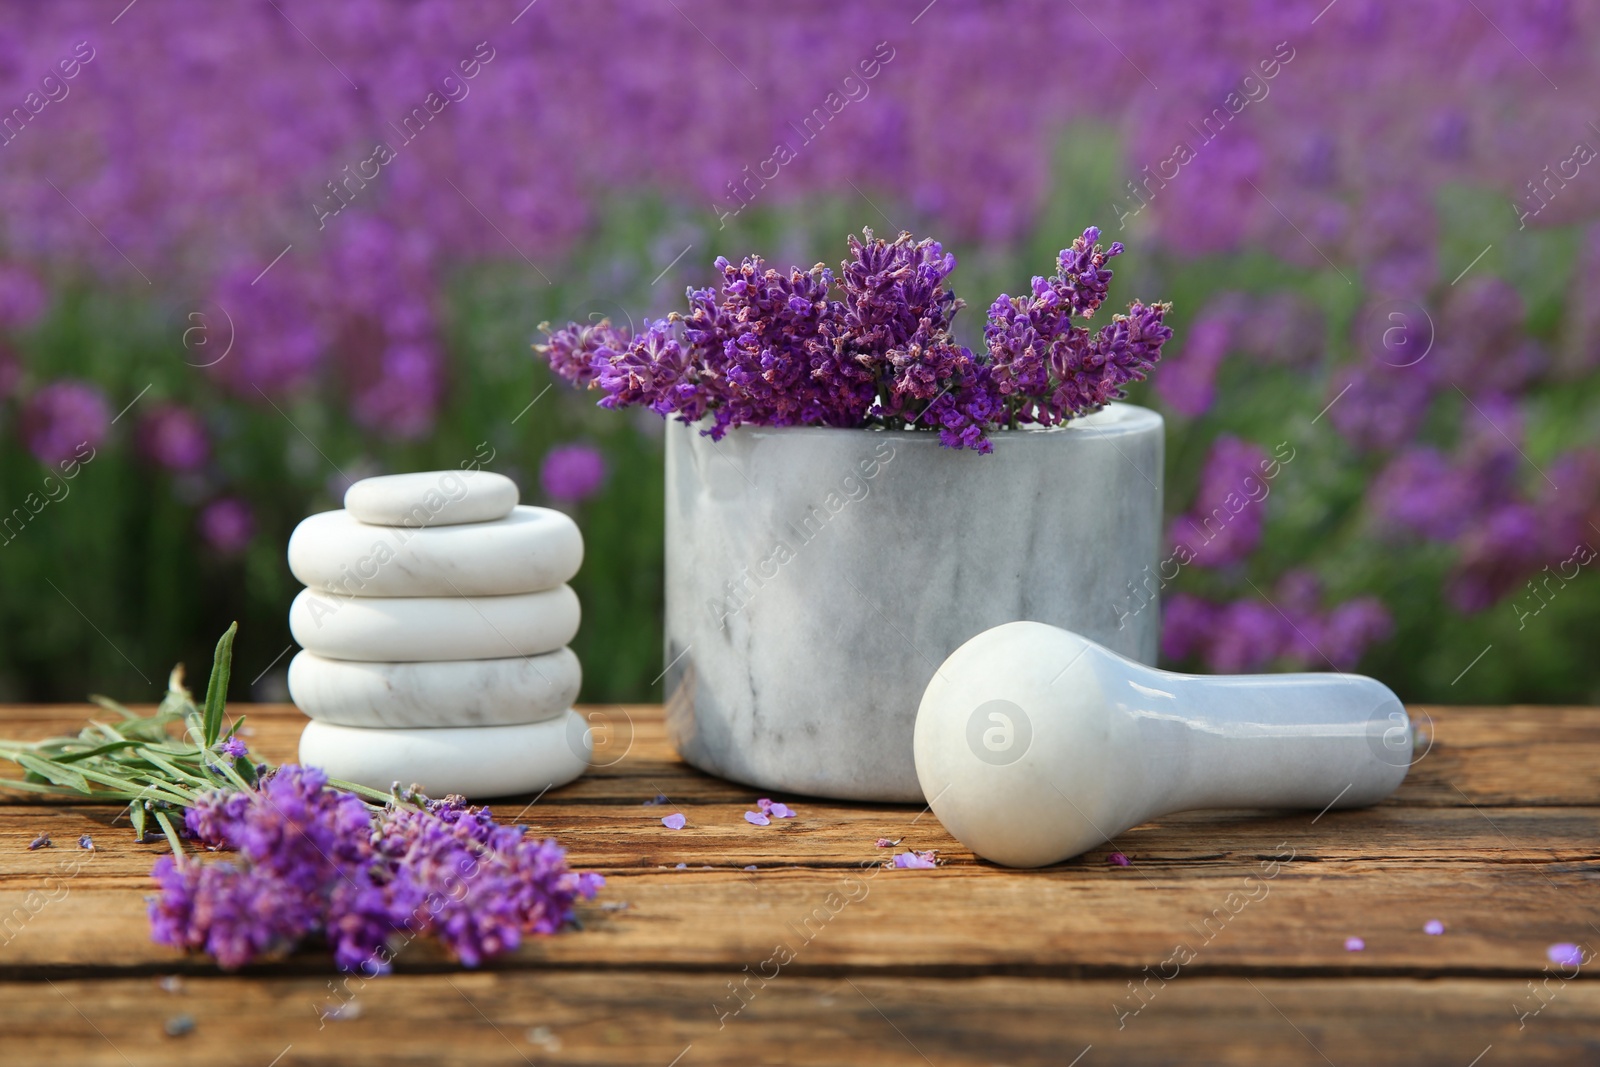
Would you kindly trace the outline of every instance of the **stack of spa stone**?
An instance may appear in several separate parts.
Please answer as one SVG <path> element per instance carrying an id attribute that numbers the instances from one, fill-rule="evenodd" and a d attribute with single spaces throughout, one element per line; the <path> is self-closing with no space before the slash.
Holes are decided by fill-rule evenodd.
<path id="1" fill-rule="evenodd" d="M 457 793 L 478 798 L 534 792 L 570 781 L 587 768 L 591 743 L 582 718 L 571 710 L 581 682 L 580 664 L 567 646 L 579 625 L 579 603 L 567 582 L 583 561 L 582 537 L 572 520 L 558 511 L 519 505 L 516 485 L 503 475 L 482 471 L 444 471 L 374 477 L 355 483 L 345 495 L 345 509 L 312 515 L 294 530 L 287 552 L 292 573 L 306 586 L 291 606 L 290 627 L 302 650 L 289 665 L 289 688 L 294 702 L 311 720 L 300 739 L 300 760 L 338 778 L 384 790 L 415 785 L 434 797 Z"/>

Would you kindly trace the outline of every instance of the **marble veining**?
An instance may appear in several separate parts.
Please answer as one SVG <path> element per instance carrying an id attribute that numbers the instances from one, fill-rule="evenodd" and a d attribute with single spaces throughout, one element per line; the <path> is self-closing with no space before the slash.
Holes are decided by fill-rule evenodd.
<path id="1" fill-rule="evenodd" d="M 533 794 L 571 782 L 586 769 L 592 754 L 592 737 L 584 717 L 570 710 L 556 718 L 530 724 L 419 729 L 364 729 L 317 721 L 308 722 L 299 742 L 300 762 L 323 768 L 331 776 L 386 791 L 397 782 L 402 786 L 416 785 L 429 796 L 441 797 L 453 793 L 472 798 Z"/>
<path id="2" fill-rule="evenodd" d="M 413 529 L 364 523 L 345 509 L 314 514 L 297 525 L 287 547 L 290 569 L 302 585 L 346 596 L 373 597 L 442 597 L 487 596 L 534 592 L 562 585 L 578 571 L 583 561 L 583 539 L 573 520 L 557 510 L 519 505 L 497 520 Z"/>
<path id="3" fill-rule="evenodd" d="M 364 727 L 406 727 L 511 725 L 546 720 L 560 715 L 576 702 L 581 684 L 581 667 L 570 649 L 562 648 L 541 655 L 512 658 L 402 663 L 380 663 L 327 659 L 303 650 L 290 662 L 288 682 L 292 699 L 309 718 L 341 725 Z"/>
<path id="4" fill-rule="evenodd" d="M 372 662 L 407 662 L 503 658 L 535 655 L 553 651 L 567 644 L 576 633 L 580 619 L 579 601 L 569 585 L 539 592 L 504 596 L 347 598 L 305 589 L 293 600 L 290 613 L 291 633 L 302 648 L 328 658 Z"/>

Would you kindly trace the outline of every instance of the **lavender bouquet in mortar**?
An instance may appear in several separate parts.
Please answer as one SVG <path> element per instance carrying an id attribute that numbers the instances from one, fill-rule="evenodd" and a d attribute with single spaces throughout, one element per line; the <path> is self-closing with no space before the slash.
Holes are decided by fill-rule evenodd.
<path id="1" fill-rule="evenodd" d="M 911 755 L 915 710 L 935 666 L 974 634 L 1023 617 L 1080 633 L 1131 659 L 1154 661 L 1159 611 L 1114 612 L 1159 559 L 1164 428 L 1159 414 L 1120 401 L 1125 386 L 1148 375 L 1170 335 L 1167 304 L 1137 302 L 1093 328 L 1088 323 L 1106 301 L 1120 242 L 1103 249 L 1092 226 L 1059 253 L 1053 273 L 991 303 L 981 352 L 958 343 L 951 326 L 963 305 L 948 285 L 956 260 L 932 239 L 853 237 L 841 268 L 778 271 L 756 257 L 718 262 L 718 285 L 688 290 L 689 311 L 646 323 L 636 334 L 605 322 L 551 328 L 536 349 L 560 377 L 602 393 L 602 407 L 644 406 L 677 420 L 665 433 L 665 702 L 668 733 L 682 757 L 704 770 L 759 787 L 853 800 L 916 802 L 924 800 Z"/>
<path id="2" fill-rule="evenodd" d="M 211 955 L 226 969 L 286 953 L 313 939 L 326 943 L 340 969 L 374 975 L 389 971 L 393 955 L 417 936 L 432 936 L 467 967 L 515 947 L 525 935 L 554 933 L 572 920 L 575 901 L 593 898 L 604 881 L 599 874 L 569 871 L 559 843 L 525 836 L 525 827 L 498 824 L 487 809 L 467 807 L 458 796 L 435 800 L 397 788 L 388 794 L 330 778 L 317 768 L 263 763 L 252 758 L 239 734 L 242 718 L 227 723 L 224 706 L 235 627 L 218 644 L 204 704 L 196 704 L 183 683 L 182 667 L 175 668 L 157 713 L 143 716 L 103 697 L 95 698 L 109 721 L 91 721 L 79 735 L 34 742 L 0 742 L 0 756 L 23 767 L 24 779 L 0 779 L 5 787 L 126 802 L 135 833 L 142 840 L 151 821 L 172 845 L 172 855 L 159 857 L 151 873 L 160 891 L 148 900 L 152 937 L 156 942 Z M 229 858 L 202 860 L 197 854 L 227 849 Z"/>
<path id="3" fill-rule="evenodd" d="M 1055 425 L 1103 407 L 1128 383 L 1145 378 L 1172 332 L 1162 321 L 1170 305 L 1137 302 L 1095 332 L 1078 323 L 1100 308 L 1114 272 L 1105 264 L 1124 250 L 1120 241 L 1103 250 L 1092 226 L 1058 255 L 1056 274 L 1034 278 L 1028 295 L 995 299 L 985 329 L 986 352 L 980 355 L 954 341 L 951 324 L 964 303 L 944 285 L 956 262 L 937 242 L 902 233 L 894 240 L 849 237 L 850 254 L 837 274 L 822 265 L 781 273 L 753 255 L 735 265 L 719 256 L 720 286 L 688 290 L 689 312 L 647 322 L 637 336 L 606 321 L 545 329 L 547 342 L 535 346 L 557 374 L 580 386 L 604 391 L 601 407 L 643 406 L 691 423 L 710 418 L 705 433 L 719 441 L 732 427 L 805 425 L 937 430 L 944 446 L 990 453 L 992 433 L 1024 424 Z"/>

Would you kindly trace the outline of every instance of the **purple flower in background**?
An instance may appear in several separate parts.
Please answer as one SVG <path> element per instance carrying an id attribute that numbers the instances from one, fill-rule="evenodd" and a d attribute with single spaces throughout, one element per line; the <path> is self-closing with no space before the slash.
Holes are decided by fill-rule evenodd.
<path id="1" fill-rule="evenodd" d="M 177 472 L 193 471 L 203 466 L 210 456 L 209 440 L 204 425 L 198 415 L 184 406 L 168 403 L 159 403 L 151 406 L 141 419 L 138 441 L 140 450 L 148 459 L 167 470 Z"/>
<path id="2" fill-rule="evenodd" d="M 1464 612 L 1483 611 L 1520 585 L 1545 563 L 1545 525 L 1538 511 L 1528 504 L 1512 503 L 1497 507 L 1482 524 L 1468 531 L 1460 540 L 1457 564 L 1446 585 L 1445 597 L 1453 607 Z"/>
<path id="3" fill-rule="evenodd" d="M 1169 661 L 1179 662 L 1203 655 L 1216 629 L 1218 612 L 1214 605 L 1196 596 L 1185 593 L 1175 593 L 1166 598 L 1162 606 L 1161 655 Z"/>
<path id="4" fill-rule="evenodd" d="M 1274 466 L 1263 448 L 1224 433 L 1215 440 L 1207 456 L 1193 510 L 1175 519 L 1168 538 L 1174 545 L 1185 547 L 1194 564 L 1201 567 L 1225 567 L 1245 559 L 1259 546 L 1264 526 L 1264 503 L 1271 490 L 1265 476 Z"/>
<path id="5" fill-rule="evenodd" d="M 243 550 L 254 534 L 255 524 L 252 510 L 246 502 L 236 497 L 224 497 L 211 502 L 202 509 L 198 521 L 199 530 L 203 539 L 211 549 L 222 555 L 234 555 Z"/>
<path id="6" fill-rule="evenodd" d="M 1480 494 L 1471 474 L 1452 464 L 1437 450 L 1426 447 L 1412 447 L 1398 454 L 1374 479 L 1368 494 L 1369 506 L 1378 518 L 1396 527 L 1434 540 L 1450 541 L 1462 534 L 1475 517 Z"/>
<path id="7" fill-rule="evenodd" d="M 1215 672 L 1233 674 L 1262 670 L 1283 652 L 1287 643 L 1286 635 L 1293 632 L 1277 610 L 1265 603 L 1252 600 L 1239 600 L 1224 606 L 1218 614 L 1215 633 L 1206 650 L 1205 658 L 1208 668 Z"/>
<path id="8" fill-rule="evenodd" d="M 1347 371 L 1334 379 L 1327 392 L 1327 416 L 1339 433 L 1354 447 L 1368 451 L 1386 451 L 1394 449 L 1414 438 L 1433 399 L 1433 387 L 1424 364 L 1401 367 L 1377 364 Z"/>
<path id="9" fill-rule="evenodd" d="M 85 382 L 63 379 L 45 386 L 34 393 L 25 406 L 21 418 L 21 434 L 31 453 L 43 464 L 55 465 L 75 457 L 80 461 L 92 456 L 94 449 L 104 442 L 109 430 L 110 412 L 104 396 L 98 388 Z"/>
<path id="10" fill-rule="evenodd" d="M 1228 352 L 1233 335 L 1233 324 L 1225 317 L 1208 315 L 1196 321 L 1188 332 L 1188 338 L 1177 359 L 1169 362 L 1155 386 L 1157 394 L 1166 404 L 1182 415 L 1196 417 L 1208 411 L 1214 402 L 1216 374 Z"/>
<path id="11" fill-rule="evenodd" d="M 1333 608 L 1321 623 L 1318 644 L 1319 651 L 1329 659 L 1334 667 L 1342 671 L 1354 670 L 1369 646 L 1390 638 L 1394 629 L 1393 618 L 1386 606 L 1375 596 L 1361 596 L 1345 602 Z"/>
<path id="12" fill-rule="evenodd" d="M 553 500 L 569 504 L 581 502 L 596 494 L 603 484 L 607 475 L 607 467 L 602 453 L 594 447 L 583 444 L 569 444 L 553 448 L 546 455 L 540 467 L 540 480 L 544 493 Z"/>
<path id="13" fill-rule="evenodd" d="M 48 306 L 49 298 L 44 286 L 34 273 L 19 263 L 0 264 L 0 328 L 14 331 L 26 329 L 38 321 Z"/>

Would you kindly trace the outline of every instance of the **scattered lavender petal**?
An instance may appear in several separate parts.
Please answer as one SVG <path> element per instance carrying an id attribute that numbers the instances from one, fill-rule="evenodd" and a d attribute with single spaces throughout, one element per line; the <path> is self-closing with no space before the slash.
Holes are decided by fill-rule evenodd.
<path id="1" fill-rule="evenodd" d="M 97 850 L 90 835 L 81 835 L 78 842 L 78 848 L 92 852 Z"/>
<path id="2" fill-rule="evenodd" d="M 656 806 L 665 804 L 669 802 L 669 798 L 664 794 L 658 794 L 653 798 L 643 802 L 643 806 Z"/>
<path id="3" fill-rule="evenodd" d="M 1106 863 L 1110 865 L 1125 867 L 1130 866 L 1131 862 L 1127 856 L 1120 852 L 1111 852 L 1106 858 Z"/>
<path id="4" fill-rule="evenodd" d="M 1583 950 L 1575 943 L 1557 943 L 1549 946 L 1547 950 L 1547 957 L 1551 962 L 1561 966 L 1579 967 L 1583 964 Z"/>
<path id="5" fill-rule="evenodd" d="M 662 824 L 669 829 L 674 830 L 681 830 L 686 824 L 686 817 L 681 813 L 675 813 L 661 819 Z"/>
<path id="6" fill-rule="evenodd" d="M 1433 936 L 1437 936 L 1442 935 L 1445 931 L 1444 923 L 1437 919 L 1432 919 L 1427 922 L 1423 929 L 1426 934 Z"/>
<path id="7" fill-rule="evenodd" d="M 770 798 L 761 798 L 756 801 L 756 806 L 758 810 L 764 813 L 769 813 L 772 811 L 774 804 Z"/>
<path id="8" fill-rule="evenodd" d="M 687 868 L 687 863 L 681 862 L 677 864 L 675 869 L 683 870 Z"/>
<path id="9" fill-rule="evenodd" d="M 195 1028 L 195 1021 L 192 1016 L 185 1013 L 171 1017 L 165 1021 L 164 1030 L 167 1035 L 173 1037 L 180 1037 L 191 1033 Z"/>
<path id="10" fill-rule="evenodd" d="M 896 854 L 893 858 L 894 866 L 901 869 L 933 869 L 937 866 L 936 857 L 936 850 L 928 850 L 920 851 L 914 850 L 909 852 Z"/>
<path id="11" fill-rule="evenodd" d="M 758 865 L 748 865 L 743 869 L 748 872 L 754 872 L 758 870 Z"/>
<path id="12" fill-rule="evenodd" d="M 793 818 L 797 815 L 793 810 L 783 803 L 780 802 L 772 804 L 768 810 L 773 817 L 782 818 Z"/>
<path id="13" fill-rule="evenodd" d="M 181 977 L 177 975 L 165 975 L 158 982 L 158 986 L 166 993 L 175 995 L 184 992 L 184 987 Z"/>
<path id="14" fill-rule="evenodd" d="M 881 837 L 876 840 L 875 847 L 882 848 L 894 847 L 899 842 Z"/>
<path id="15" fill-rule="evenodd" d="M 770 824 L 771 820 L 765 813 L 754 811 L 746 811 L 744 815 L 745 820 L 751 824 L 763 826 Z"/>
<path id="16" fill-rule="evenodd" d="M 1365 947 L 1364 939 L 1354 936 L 1346 938 L 1344 945 L 1346 951 L 1353 952 L 1363 951 Z"/>
<path id="17" fill-rule="evenodd" d="M 46 847 L 50 847 L 52 843 L 48 833 L 42 833 L 32 840 L 28 846 L 28 850 L 36 850 Z"/>

